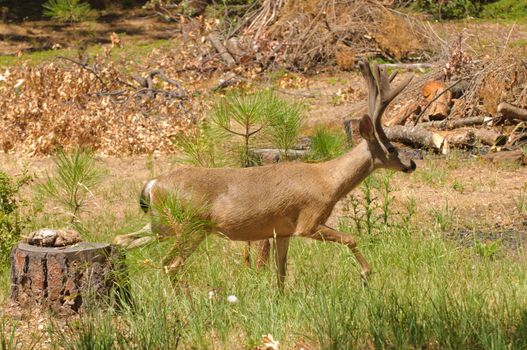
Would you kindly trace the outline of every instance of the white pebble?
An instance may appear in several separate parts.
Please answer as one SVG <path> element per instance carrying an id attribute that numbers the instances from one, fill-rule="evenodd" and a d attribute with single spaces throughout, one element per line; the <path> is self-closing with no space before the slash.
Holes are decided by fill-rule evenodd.
<path id="1" fill-rule="evenodd" d="M 238 302 L 238 298 L 234 295 L 230 295 L 227 297 L 227 301 L 231 303 L 235 303 Z"/>

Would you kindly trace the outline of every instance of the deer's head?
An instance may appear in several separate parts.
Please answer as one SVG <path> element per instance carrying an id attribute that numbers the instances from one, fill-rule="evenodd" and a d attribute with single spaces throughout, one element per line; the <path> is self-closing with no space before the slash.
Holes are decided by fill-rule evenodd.
<path id="1" fill-rule="evenodd" d="M 398 85 L 393 87 L 390 84 L 396 76 L 396 72 L 388 76 L 385 70 L 380 68 L 374 63 L 371 68 L 367 62 L 361 61 L 359 66 L 368 86 L 368 114 L 365 114 L 360 121 L 359 128 L 361 136 L 365 139 L 374 160 L 374 166 L 377 168 L 385 168 L 408 173 L 412 172 L 416 169 L 416 165 L 413 160 L 406 161 L 401 159 L 397 149 L 389 140 L 382 127 L 381 118 L 385 110 L 389 104 L 409 83 L 413 77 L 411 75 Z"/>

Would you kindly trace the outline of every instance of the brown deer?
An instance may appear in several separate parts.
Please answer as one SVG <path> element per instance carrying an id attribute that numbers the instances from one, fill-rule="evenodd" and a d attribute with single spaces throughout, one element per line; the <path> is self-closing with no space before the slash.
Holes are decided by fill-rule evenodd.
<path id="1" fill-rule="evenodd" d="M 298 236 L 344 244 L 349 247 L 360 265 L 362 276 L 366 277 L 372 270 L 359 250 L 352 236 L 328 227 L 325 223 L 337 202 L 345 196 L 377 168 L 385 168 L 410 173 L 417 167 L 413 161 L 405 162 L 400 159 L 396 148 L 390 142 L 382 129 L 381 118 L 388 105 L 411 81 L 411 76 L 393 88 L 390 83 L 396 75 L 389 76 L 374 63 L 371 69 L 367 62 L 360 62 L 359 66 L 368 88 L 368 114 L 363 116 L 358 126 L 363 141 L 346 154 L 334 160 L 313 164 L 294 162 L 247 168 L 210 168 L 180 167 L 149 182 L 142 191 L 141 204 L 144 210 L 153 209 L 151 231 L 160 236 L 176 236 L 176 242 L 164 262 L 166 271 L 172 275 L 180 268 L 208 233 L 217 233 L 231 240 L 250 241 L 274 239 L 279 288 L 283 288 L 290 237 Z M 182 238 L 174 228 L 159 221 L 158 204 L 167 196 L 176 193 L 184 205 L 196 205 L 208 208 L 202 213 L 203 218 L 212 224 L 203 232 L 197 233 L 192 237 Z M 127 245 L 139 236 L 134 234 L 116 237 L 115 243 Z"/>

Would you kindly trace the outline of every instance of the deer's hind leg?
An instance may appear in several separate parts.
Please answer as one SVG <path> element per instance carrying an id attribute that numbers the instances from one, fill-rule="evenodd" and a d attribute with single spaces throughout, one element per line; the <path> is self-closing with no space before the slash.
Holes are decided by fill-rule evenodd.
<path id="1" fill-rule="evenodd" d="M 269 261 L 270 250 L 271 244 L 269 239 L 265 239 L 267 240 L 251 241 L 244 243 L 243 256 L 244 262 L 247 267 L 251 267 L 251 256 L 253 249 L 256 251 L 256 255 L 255 262 L 256 268 L 259 269 L 266 267 L 268 265 Z"/>

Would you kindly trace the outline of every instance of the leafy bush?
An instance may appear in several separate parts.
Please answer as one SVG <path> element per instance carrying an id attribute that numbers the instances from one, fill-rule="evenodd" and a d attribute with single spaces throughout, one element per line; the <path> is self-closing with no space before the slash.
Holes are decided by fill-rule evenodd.
<path id="1" fill-rule="evenodd" d="M 255 160 L 250 151 L 255 138 L 263 129 L 268 123 L 267 117 L 271 112 L 274 100 L 272 93 L 265 91 L 259 91 L 252 94 L 245 94 L 238 92 L 231 92 L 217 102 L 214 107 L 211 114 L 211 121 L 213 126 L 224 132 L 226 137 L 232 137 L 236 136 L 243 139 L 243 142 L 238 153 L 240 158 L 240 166 L 247 167 L 255 165 Z"/>
<path id="2" fill-rule="evenodd" d="M 79 22 L 88 20 L 94 18 L 94 13 L 89 4 L 78 0 L 49 0 L 42 5 L 44 9 L 43 14 L 48 17 L 60 22 Z"/>
<path id="3" fill-rule="evenodd" d="M 221 167 L 229 164 L 228 163 L 220 149 L 220 144 L 223 139 L 222 135 L 208 125 L 204 123 L 200 128 L 188 134 L 180 134 L 175 137 L 173 141 L 175 147 L 179 149 L 184 155 L 177 160 L 183 163 L 203 167 Z"/>
<path id="4" fill-rule="evenodd" d="M 84 206 L 88 195 L 94 187 L 98 185 L 101 179 L 103 172 L 95 163 L 92 152 L 85 149 L 76 149 L 70 155 L 61 150 L 57 154 L 54 160 L 55 167 L 53 176 L 48 175 L 45 183 L 40 186 L 40 191 L 62 205 L 70 213 L 72 222 L 78 221 L 78 217 L 79 213 Z"/>
<path id="5" fill-rule="evenodd" d="M 224 137 L 238 137 L 242 142 L 236 147 L 241 166 L 246 167 L 257 165 L 258 161 L 250 150 L 254 147 L 256 138 L 261 135 L 269 137 L 274 146 L 283 150 L 285 154 L 293 147 L 303 123 L 303 108 L 301 104 L 287 101 L 278 97 L 271 91 L 262 90 L 254 93 L 246 94 L 238 92 L 231 92 L 217 102 L 211 113 L 211 127 L 222 132 Z M 217 140 L 224 140 L 218 137 Z"/>
<path id="6" fill-rule="evenodd" d="M 20 218 L 19 212 L 20 202 L 18 195 L 20 188 L 26 184 L 31 180 L 31 176 L 26 173 L 16 179 L 14 179 L 1 170 L 0 173 L 0 263 L 2 264 L 6 262 L 9 256 L 9 252 L 11 248 L 19 239 L 21 231 L 26 221 L 26 220 Z"/>

